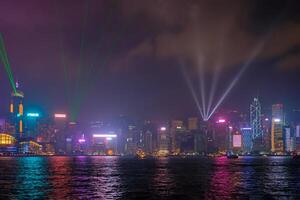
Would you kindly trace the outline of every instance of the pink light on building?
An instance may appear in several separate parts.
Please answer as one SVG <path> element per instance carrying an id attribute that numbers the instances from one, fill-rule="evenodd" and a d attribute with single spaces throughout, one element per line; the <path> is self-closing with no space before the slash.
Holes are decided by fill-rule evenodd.
<path id="1" fill-rule="evenodd" d="M 82 139 L 77 140 L 79 141 L 77 142 L 82 143 L 86 142 L 86 140 L 82 138 Z"/>
<path id="2" fill-rule="evenodd" d="M 238 135 L 233 135 L 233 147 L 238 148 L 242 147 L 242 139 L 240 134 Z"/>
<path id="3" fill-rule="evenodd" d="M 224 119 L 220 119 L 216 122 L 219 123 L 225 123 L 227 121 Z"/>
<path id="4" fill-rule="evenodd" d="M 58 118 L 66 118 L 66 114 L 57 113 L 53 115 L 55 116 L 53 117 Z"/>
<path id="5" fill-rule="evenodd" d="M 162 131 L 166 131 L 166 127 L 161 127 L 160 130 Z"/>

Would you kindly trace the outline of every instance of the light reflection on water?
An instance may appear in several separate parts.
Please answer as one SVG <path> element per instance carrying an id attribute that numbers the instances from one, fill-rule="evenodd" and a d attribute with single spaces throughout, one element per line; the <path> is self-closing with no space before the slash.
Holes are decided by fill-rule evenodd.
<path id="1" fill-rule="evenodd" d="M 167 158 L 139 160 L 135 158 L 115 157 L 96 157 L 80 156 L 78 157 L 30 157 L 10 158 L 0 157 L 0 199 L 125 199 L 229 199 L 233 198 L 246 199 L 252 198 L 257 199 L 299 199 L 300 175 L 300 161 L 285 157 L 247 157 L 231 160 L 224 158 Z"/>

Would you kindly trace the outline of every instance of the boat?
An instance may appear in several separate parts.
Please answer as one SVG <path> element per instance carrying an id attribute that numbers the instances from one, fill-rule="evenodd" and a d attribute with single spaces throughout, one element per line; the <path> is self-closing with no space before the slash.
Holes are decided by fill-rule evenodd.
<path id="1" fill-rule="evenodd" d="M 238 157 L 238 155 L 234 154 L 230 154 L 232 155 L 227 155 L 227 158 L 230 159 L 237 159 Z"/>
<path id="2" fill-rule="evenodd" d="M 227 158 L 230 159 L 237 159 L 238 158 L 238 154 L 236 154 L 232 152 L 227 152 Z"/>
<path id="3" fill-rule="evenodd" d="M 298 159 L 296 160 L 300 159 L 300 155 L 299 154 L 295 154 L 291 157 L 294 159 Z"/>

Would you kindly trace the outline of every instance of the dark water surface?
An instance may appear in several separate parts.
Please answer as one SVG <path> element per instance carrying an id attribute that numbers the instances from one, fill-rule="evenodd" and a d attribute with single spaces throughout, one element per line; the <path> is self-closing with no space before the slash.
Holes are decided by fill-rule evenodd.
<path id="1" fill-rule="evenodd" d="M 134 158 L 114 157 L 97 157 L 79 156 L 77 157 L 0 157 L 0 199 L 183 199 L 187 200 L 192 199 L 300 199 L 300 162 L 287 157 L 246 157 L 230 160 L 226 158 L 166 158 L 138 160 Z"/>

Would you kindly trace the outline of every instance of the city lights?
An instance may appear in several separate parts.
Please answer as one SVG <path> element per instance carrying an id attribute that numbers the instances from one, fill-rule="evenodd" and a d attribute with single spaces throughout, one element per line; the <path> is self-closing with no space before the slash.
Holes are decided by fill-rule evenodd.
<path id="1" fill-rule="evenodd" d="M 220 119 L 216 122 L 219 123 L 225 123 L 227 121 L 224 119 Z"/>
<path id="2" fill-rule="evenodd" d="M 250 127 L 244 127 L 246 128 L 241 128 L 241 130 L 252 130 L 252 128 Z"/>
<path id="3" fill-rule="evenodd" d="M 40 116 L 39 113 L 27 113 L 27 115 L 25 116 L 30 117 L 39 117 Z"/>
<path id="4" fill-rule="evenodd" d="M 161 127 L 160 130 L 162 131 L 166 131 L 166 127 Z"/>
<path id="5" fill-rule="evenodd" d="M 83 143 L 87 141 L 86 140 L 82 138 L 78 140 L 79 143 Z"/>
<path id="6" fill-rule="evenodd" d="M 277 118 L 274 118 L 273 121 L 277 123 L 281 122 L 281 119 Z"/>
<path id="7" fill-rule="evenodd" d="M 118 136 L 115 134 L 93 134 L 93 137 L 96 138 L 115 138 Z"/>
<path id="8" fill-rule="evenodd" d="M 14 144 L 16 140 L 15 139 L 13 136 L 7 134 L 1 133 L 0 134 L 0 146 L 3 145 L 9 145 Z"/>
<path id="9" fill-rule="evenodd" d="M 300 89 L 300 0 L 272 1 L 260 1 L 158 0 L 117 1 L 85 0 L 26 0 L 3 0 L 0 4 L 0 174 L 1 187 L 0 199 L 192 199 L 300 199 L 300 97 L 298 93 Z"/>
<path id="10" fill-rule="evenodd" d="M 66 114 L 56 113 L 54 115 L 55 118 L 66 118 Z"/>

